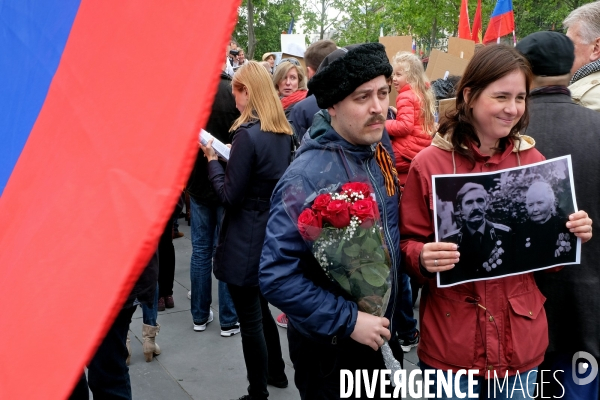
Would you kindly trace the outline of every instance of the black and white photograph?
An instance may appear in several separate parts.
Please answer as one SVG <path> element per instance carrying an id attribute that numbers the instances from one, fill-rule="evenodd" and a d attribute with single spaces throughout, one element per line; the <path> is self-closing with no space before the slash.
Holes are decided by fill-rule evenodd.
<path id="1" fill-rule="evenodd" d="M 447 287 L 462 283 L 524 273 L 553 267 L 580 263 L 580 240 L 573 235 L 566 226 L 570 214 L 577 211 L 570 155 L 534 164 L 488 173 L 473 174 L 433 175 L 434 213 L 436 220 L 435 234 L 436 241 L 457 243 L 461 260 L 450 270 L 438 273 L 437 282 L 439 287 Z"/>

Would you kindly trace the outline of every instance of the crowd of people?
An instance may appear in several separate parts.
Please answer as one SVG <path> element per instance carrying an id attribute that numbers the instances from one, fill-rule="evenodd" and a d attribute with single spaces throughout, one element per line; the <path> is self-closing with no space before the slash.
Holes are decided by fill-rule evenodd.
<path id="1" fill-rule="evenodd" d="M 436 103 L 441 87 L 429 82 L 420 59 L 410 52 L 399 52 L 390 60 L 380 43 L 355 44 L 340 49 L 330 40 L 317 41 L 306 50 L 303 67 L 296 58 L 284 58 L 275 66 L 275 54 L 266 53 L 260 62 L 245 59 L 244 50 L 230 41 L 206 130 L 231 149 L 228 159 L 218 156 L 211 141 L 202 145 L 188 184 L 192 248 L 190 297 L 193 330 L 203 332 L 215 318 L 210 308 L 212 273 L 219 281 L 219 322 L 223 338 L 240 333 L 249 387 L 240 400 L 268 399 L 268 386 L 288 387 L 277 325 L 286 328 L 295 383 L 301 399 L 339 399 L 341 370 L 384 370 L 389 360 L 381 347 L 389 348 L 394 359 L 403 363 L 403 353 L 416 346 L 420 369 L 446 375 L 461 369 L 477 370 L 475 391 L 482 398 L 525 399 L 535 392 L 538 370 L 562 371 L 544 394 L 571 399 L 599 399 L 598 377 L 588 385 L 575 384 L 573 355 L 582 351 L 600 359 L 598 246 L 581 245 L 580 265 L 495 276 L 486 262 L 554 266 L 564 262 L 564 252 L 590 240 L 600 218 L 600 142 L 596 134 L 600 126 L 600 1 L 577 8 L 565 19 L 566 34 L 547 31 L 530 34 L 513 47 L 494 43 L 477 49 L 461 77 L 443 93 L 455 95 L 455 106 L 438 117 Z M 557 193 L 543 178 L 521 190 L 527 221 L 515 227 L 489 221 L 489 191 L 481 184 L 468 182 L 457 189 L 452 215 L 458 228 L 436 239 L 433 175 L 489 173 L 527 165 L 564 155 L 571 155 L 578 210 L 566 216 L 557 211 Z M 172 219 L 157 251 L 89 367 L 88 382 L 95 397 L 132 398 L 127 369 L 127 330 L 136 304 L 144 305 L 144 353 L 148 362 L 161 352 L 154 339 L 160 328 L 156 320 L 157 306 L 172 306 L 172 267 L 159 270 L 158 264 L 172 265 Z M 468 272 L 478 279 L 448 287 L 439 286 L 438 273 Z M 457 375 L 453 393 L 437 398 L 460 399 L 470 386 L 466 375 Z M 485 392 L 490 371 L 509 382 L 500 393 Z M 525 256 L 518 260 L 502 251 L 501 243 L 521 242 Z M 88 398 L 85 373 L 71 398 Z M 543 244 L 560 236 L 562 251 L 547 252 Z M 412 309 L 420 286 L 419 329 Z M 274 320 L 269 310 L 269 302 L 284 312 Z M 375 398 L 390 390 L 377 381 Z M 368 269 L 382 265 L 386 272 L 377 277 Z M 520 376 L 528 376 L 517 392 L 511 390 Z M 395 107 L 388 104 L 392 86 L 397 94 Z M 383 259 L 373 261 L 378 248 L 385 248 Z M 366 296 L 373 287 L 385 289 Z M 350 266 L 341 265 L 344 252 Z"/>

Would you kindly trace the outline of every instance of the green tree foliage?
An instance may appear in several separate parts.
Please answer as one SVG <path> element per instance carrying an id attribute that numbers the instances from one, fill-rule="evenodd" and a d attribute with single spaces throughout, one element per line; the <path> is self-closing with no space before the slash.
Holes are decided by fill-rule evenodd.
<path id="1" fill-rule="evenodd" d="M 428 53 L 431 48 L 445 48 L 445 38 L 457 35 L 461 0 L 357 0 L 348 10 L 348 16 L 338 34 L 338 39 L 342 45 L 364 41 L 378 41 L 379 27 L 383 26 L 384 35 L 409 35 L 414 37 L 418 47 Z M 562 31 L 562 21 L 573 9 L 595 0 L 513 0 L 517 40 L 531 33 L 543 30 L 555 30 Z M 497 0 L 482 0 L 482 15 L 483 33 L 484 35 Z M 471 25 L 476 14 L 477 0 L 469 0 L 469 15 Z"/>
<path id="2" fill-rule="evenodd" d="M 238 12 L 238 21 L 233 36 L 243 48 L 247 49 L 248 58 L 260 60 L 263 54 L 267 52 L 279 51 L 281 47 L 281 43 L 280 36 L 282 32 L 287 32 L 292 17 L 297 21 L 302 17 L 302 8 L 299 0 L 251 0 L 254 7 L 254 32 L 256 40 L 253 53 L 249 52 L 253 46 L 248 42 L 249 34 L 247 12 L 247 2 L 250 0 L 244 0 Z"/>
<path id="3" fill-rule="evenodd" d="M 264 52 L 280 50 L 280 35 L 282 31 L 287 31 L 292 15 L 297 22 L 302 20 L 305 34 L 316 34 L 322 38 L 326 31 L 334 31 L 333 39 L 342 46 L 354 43 L 377 42 L 381 26 L 385 35 L 409 35 L 414 37 L 418 47 L 427 53 L 433 48 L 445 49 L 447 36 L 456 36 L 457 32 L 461 0 L 304 0 L 252 0 L 254 7 L 254 25 L 256 41 L 255 58 L 259 59 Z M 517 40 L 531 33 L 542 30 L 553 30 L 562 31 L 562 20 L 574 9 L 593 0 L 513 0 Z M 239 13 L 239 18 L 234 37 L 246 49 L 250 57 L 248 38 L 247 3 L 250 0 L 244 0 Z M 497 0 L 482 0 L 482 13 L 483 33 L 484 35 Z M 477 0 L 469 0 L 470 23 L 472 24 L 477 6 Z M 507 41 L 512 43 L 512 38 L 508 37 Z"/>
<path id="4" fill-rule="evenodd" d="M 345 10 L 348 16 L 337 27 L 337 34 L 333 37 L 337 42 L 339 46 L 344 46 L 355 43 L 372 42 L 378 41 L 380 30 L 380 26 L 386 15 L 383 11 L 385 4 L 385 0 L 354 0 L 348 4 L 348 8 Z"/>
<path id="5" fill-rule="evenodd" d="M 587 3 L 593 2 L 595 0 L 514 0 L 513 2 L 515 17 L 515 23 L 517 38 L 522 38 L 534 32 L 545 30 L 555 30 L 561 32 L 563 31 L 562 22 L 571 11 Z"/>

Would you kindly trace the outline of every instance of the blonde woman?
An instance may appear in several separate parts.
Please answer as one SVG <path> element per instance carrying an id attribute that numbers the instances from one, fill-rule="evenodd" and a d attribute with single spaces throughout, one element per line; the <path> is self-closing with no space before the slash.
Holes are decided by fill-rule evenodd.
<path id="1" fill-rule="evenodd" d="M 298 60 L 291 58 L 285 58 L 287 59 L 282 59 L 275 70 L 273 77 L 273 83 L 281 99 L 281 102 L 286 113 L 286 115 L 291 111 L 291 107 L 306 97 L 307 91 L 307 80 L 303 69 Z"/>
<path id="2" fill-rule="evenodd" d="M 291 161 L 292 131 L 271 81 L 271 77 L 264 67 L 255 61 L 249 61 L 235 73 L 232 84 L 232 90 L 240 116 L 234 123 L 231 129 L 234 133 L 229 160 L 225 171 L 218 161 L 211 142 L 201 147 L 208 160 L 209 178 L 225 209 L 214 261 L 214 274 L 220 280 L 226 282 L 235 306 L 240 324 L 243 349 L 249 383 L 248 394 L 239 399 L 268 399 L 267 383 L 282 388 L 288 385 L 284 367 L 277 328 L 267 304 L 258 287 L 258 269 L 270 206 L 270 198 L 275 186 Z"/>
<path id="3" fill-rule="evenodd" d="M 398 52 L 393 60 L 393 67 L 392 84 L 398 93 L 396 100 L 396 119 L 386 121 L 386 127 L 391 139 L 396 161 L 396 166 L 401 188 L 405 184 L 410 164 L 415 155 L 424 148 L 430 145 L 434 131 L 435 115 L 435 98 L 428 79 L 425 74 L 423 64 L 417 56 L 409 52 Z"/>

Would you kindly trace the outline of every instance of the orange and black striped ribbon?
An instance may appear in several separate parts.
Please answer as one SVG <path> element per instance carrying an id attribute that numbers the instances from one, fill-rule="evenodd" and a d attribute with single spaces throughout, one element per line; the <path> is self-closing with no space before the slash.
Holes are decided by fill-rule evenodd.
<path id="1" fill-rule="evenodd" d="M 398 186 L 398 174 L 391 157 L 387 151 L 381 143 L 378 143 L 375 153 L 375 157 L 376 161 L 380 168 L 383 174 L 385 183 L 386 191 L 388 196 L 392 196 L 396 193 L 396 189 Z"/>

